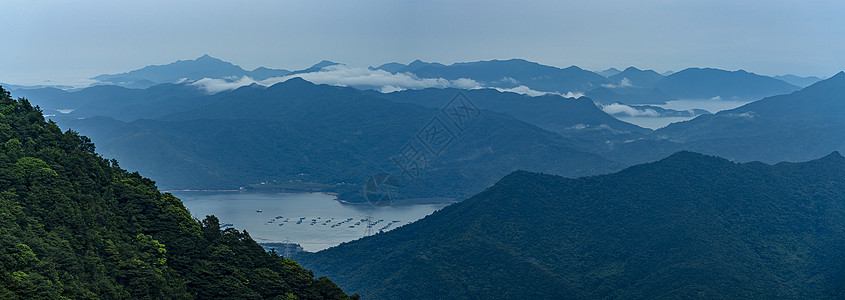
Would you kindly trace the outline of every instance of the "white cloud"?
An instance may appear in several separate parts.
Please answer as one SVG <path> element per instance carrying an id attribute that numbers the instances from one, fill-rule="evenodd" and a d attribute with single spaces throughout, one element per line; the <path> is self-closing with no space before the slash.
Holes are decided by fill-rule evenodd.
<path id="1" fill-rule="evenodd" d="M 190 85 L 196 86 L 201 88 L 212 94 L 217 93 L 223 91 L 236 89 L 240 87 L 246 86 L 257 82 L 250 77 L 244 76 L 239 79 L 235 80 L 204 78 L 190 83 Z"/>
<path id="2" fill-rule="evenodd" d="M 725 114 L 726 117 L 733 118 L 752 119 L 754 119 L 757 115 L 756 113 L 752 111 L 748 111 L 740 114 L 732 113 Z"/>
<path id="3" fill-rule="evenodd" d="M 367 68 L 350 67 L 342 64 L 324 67 L 320 71 L 270 78 L 260 81 L 247 77 L 243 77 L 236 80 L 232 79 L 214 79 L 206 78 L 196 81 L 191 84 L 202 88 L 211 93 L 235 89 L 239 87 L 255 83 L 265 86 L 270 86 L 277 83 L 286 81 L 291 78 L 298 77 L 316 84 L 326 84 L 338 86 L 365 86 L 376 87 L 383 92 L 390 92 L 408 89 L 441 88 L 456 88 L 465 89 L 482 88 L 481 84 L 472 79 L 462 78 L 454 80 L 449 80 L 441 78 L 420 78 L 410 73 L 392 73 L 382 70 L 371 70 Z"/>
<path id="4" fill-rule="evenodd" d="M 603 111 L 611 115 L 625 115 L 635 117 L 659 117 L 660 115 L 658 112 L 652 109 L 639 109 L 626 105 L 619 103 L 611 103 L 613 104 L 604 105 L 600 106 Z"/>
<path id="5" fill-rule="evenodd" d="M 500 92 L 509 92 L 521 94 L 526 95 L 533 97 L 541 96 L 551 94 L 560 96 L 566 98 L 579 98 L 585 95 L 579 92 L 568 92 L 564 94 L 557 92 L 551 92 L 539 91 L 535 90 L 523 85 L 512 88 L 493 88 Z"/>
<path id="6" fill-rule="evenodd" d="M 504 77 L 498 81 L 501 83 L 515 85 L 519 83 L 519 81 L 511 77 Z"/>
<path id="7" fill-rule="evenodd" d="M 566 98 L 579 98 L 584 96 L 584 94 L 580 92 L 571 92 L 571 91 L 564 94 L 558 93 L 553 93 L 559 95 Z"/>
<path id="8" fill-rule="evenodd" d="M 453 81 L 452 82 L 452 86 L 457 88 L 464 89 L 471 89 L 480 88 L 482 87 L 479 83 L 474 80 L 467 78 L 460 78 Z"/>
<path id="9" fill-rule="evenodd" d="M 620 80 L 619 84 L 615 84 L 611 83 L 607 84 L 602 84 L 603 87 L 610 88 L 619 88 L 634 87 L 634 86 L 628 78 L 624 78 Z"/>
<path id="10" fill-rule="evenodd" d="M 401 91 L 405 90 L 407 90 L 403 88 L 390 85 L 385 85 L 387 86 L 383 86 L 379 91 L 382 93 L 389 93 Z"/>
<path id="11" fill-rule="evenodd" d="M 325 84 L 341 86 L 375 86 L 379 87 L 390 86 L 406 89 L 420 89 L 433 87 L 440 88 L 454 87 L 469 88 L 481 85 L 476 82 L 468 79 L 460 79 L 452 81 L 441 78 L 419 78 L 415 75 L 408 73 L 392 73 L 382 70 L 370 70 L 366 68 L 361 68 L 351 67 L 344 65 L 334 65 L 323 68 L 321 71 L 308 73 L 298 74 L 275 78 L 271 78 L 260 83 L 270 85 L 287 80 L 294 77 L 299 77 L 315 84 Z"/>
<path id="12" fill-rule="evenodd" d="M 442 78 L 420 78 L 410 73 L 392 73 L 382 70 L 374 70 L 367 68 L 350 67 L 342 64 L 323 67 L 320 71 L 290 75 L 257 81 L 249 77 L 217 79 L 205 78 L 189 84 L 205 89 L 209 93 L 216 93 L 252 84 L 267 86 L 286 81 L 292 78 L 298 77 L 316 84 L 325 84 L 337 86 L 355 86 L 372 87 L 383 93 L 387 93 L 411 89 L 438 88 L 478 89 L 486 87 L 474 80 L 467 78 L 461 78 L 453 80 L 449 80 Z M 569 92 L 565 93 L 537 91 L 525 86 L 521 85 L 516 87 L 507 89 L 499 88 L 494 88 L 501 92 L 512 92 L 535 97 L 550 94 L 557 95 L 567 98 L 578 98 L 585 95 L 579 92 Z"/>
<path id="13" fill-rule="evenodd" d="M 509 92 L 521 94 L 531 96 L 533 97 L 542 96 L 550 93 L 548 92 L 543 92 L 534 90 L 529 88 L 529 87 L 522 85 L 516 87 L 504 89 L 505 88 L 493 88 L 500 92 Z"/>

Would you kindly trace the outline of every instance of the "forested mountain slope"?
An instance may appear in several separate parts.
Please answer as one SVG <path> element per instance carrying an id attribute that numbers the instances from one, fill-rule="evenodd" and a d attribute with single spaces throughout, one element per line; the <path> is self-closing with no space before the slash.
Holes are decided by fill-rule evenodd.
<path id="1" fill-rule="evenodd" d="M 0 87 L 0 220 L 0 299 L 114 299 L 125 298 L 178 299 L 195 298 L 210 299 L 230 297 L 239 299 L 282 298 L 315 299 L 344 299 L 349 298 L 327 278 L 314 279 L 312 273 L 298 266 L 296 262 L 267 253 L 245 233 L 232 229 L 221 230 L 217 218 L 210 216 L 200 222 L 192 218 L 179 199 L 159 192 L 153 181 L 120 168 L 115 160 L 109 161 L 97 155 L 91 140 L 70 130 L 63 133 L 53 122 L 45 122 L 41 112 L 22 99 L 15 100 Z"/>
<path id="2" fill-rule="evenodd" d="M 510 174 L 484 192 L 436 212 L 422 220 L 387 232 L 296 258 L 305 266 L 334 279 L 341 287 L 370 299 L 421 298 L 618 298 L 629 299 L 680 298 L 781 298 L 812 299 L 840 297 L 845 290 L 845 161 L 838 152 L 810 162 L 769 165 L 757 162 L 738 164 L 720 158 L 681 151 L 658 162 L 634 166 L 614 174 L 573 179 L 521 171 Z"/>

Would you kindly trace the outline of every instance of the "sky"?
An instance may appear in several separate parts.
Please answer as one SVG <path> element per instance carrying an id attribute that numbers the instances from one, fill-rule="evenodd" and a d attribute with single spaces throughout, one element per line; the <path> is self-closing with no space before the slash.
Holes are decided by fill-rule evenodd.
<path id="1" fill-rule="evenodd" d="M 0 82 L 15 84 L 78 84 L 95 75 L 119 73 L 147 66 L 194 58 L 207 54 L 239 65 L 249 70 L 261 66 L 293 70 L 302 69 L 324 59 L 362 67 L 391 62 L 408 63 L 416 59 L 444 63 L 519 58 L 559 67 L 577 66 L 593 71 L 631 66 L 663 72 L 693 67 L 711 67 L 732 70 L 742 69 L 764 75 L 788 74 L 827 77 L 845 69 L 845 6 L 845 1 L 722 1 L 442 1 L 339 1 L 305 0 L 185 1 L 1 0 L 0 36 L 4 41 L 0 51 Z"/>

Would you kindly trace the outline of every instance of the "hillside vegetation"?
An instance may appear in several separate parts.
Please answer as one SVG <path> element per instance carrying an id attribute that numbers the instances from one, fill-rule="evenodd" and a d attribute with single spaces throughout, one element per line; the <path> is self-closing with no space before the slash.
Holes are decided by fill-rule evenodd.
<path id="1" fill-rule="evenodd" d="M 769 165 L 757 162 L 739 164 L 720 158 L 681 151 L 659 162 L 634 166 L 614 174 L 573 179 L 521 171 L 510 174 L 484 192 L 436 212 L 422 220 L 387 232 L 295 258 L 303 265 L 331 278 L 347 291 L 356 292 L 369 299 L 433 298 L 605 298 L 630 299 L 679 298 L 781 298 L 812 299 L 840 297 L 845 290 L 845 181 L 845 159 L 837 152 L 815 161 Z"/>
<path id="2" fill-rule="evenodd" d="M 244 232 L 231 229 L 222 230 L 216 217 L 210 216 L 201 221 L 193 219 L 178 198 L 159 192 L 153 181 L 120 168 L 116 160 L 109 161 L 97 155 L 90 139 L 70 131 L 62 132 L 54 123 L 45 121 L 40 110 L 24 99 L 13 100 L 7 91 L 0 89 L 0 225 L 0 299 L 109 299 L 132 298 L 160 299 L 219 298 L 256 299 L 349 299 L 336 285 L 326 278 L 315 279 L 310 271 L 300 268 L 296 262 L 267 253 Z"/>

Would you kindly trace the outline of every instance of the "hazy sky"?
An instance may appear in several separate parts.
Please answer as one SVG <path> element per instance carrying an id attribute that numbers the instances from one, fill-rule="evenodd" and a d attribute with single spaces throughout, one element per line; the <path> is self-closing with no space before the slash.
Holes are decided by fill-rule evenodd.
<path id="1" fill-rule="evenodd" d="M 206 53 L 249 69 L 261 66 L 299 70 L 325 58 L 359 67 L 394 61 L 406 63 L 416 59 L 446 63 L 495 59 L 521 58 L 559 67 L 574 65 L 593 70 L 634 66 L 662 71 L 705 66 L 732 70 L 741 69 L 767 75 L 791 73 L 827 77 L 845 68 L 845 1 L 533 1 L 526 3 L 515 1 L 293 1 L 271 0 L 230 1 L 131 1 L 1 0 L 0 35 L 3 41 L 0 51 L 0 82 L 34 84 L 49 80 L 55 83 L 71 82 L 104 73 L 118 73 L 152 64 L 164 64 L 181 59 L 193 59 Z"/>

